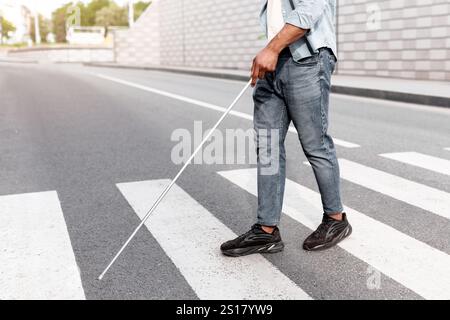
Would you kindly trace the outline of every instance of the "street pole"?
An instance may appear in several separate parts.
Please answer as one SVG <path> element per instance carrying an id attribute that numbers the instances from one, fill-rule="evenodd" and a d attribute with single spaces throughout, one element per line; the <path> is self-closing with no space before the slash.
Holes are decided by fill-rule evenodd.
<path id="1" fill-rule="evenodd" d="M 129 23 L 129 27 L 132 27 L 134 24 L 134 2 L 133 0 L 129 0 L 129 13 L 128 17 Z"/>
<path id="2" fill-rule="evenodd" d="M 35 22 L 35 41 L 36 45 L 42 44 L 41 43 L 41 38 L 39 24 L 39 15 L 37 11 L 35 11 L 34 24 Z"/>
<path id="3" fill-rule="evenodd" d="M 3 18 L 1 10 L 0 12 L 0 45 L 4 44 L 3 43 Z"/>

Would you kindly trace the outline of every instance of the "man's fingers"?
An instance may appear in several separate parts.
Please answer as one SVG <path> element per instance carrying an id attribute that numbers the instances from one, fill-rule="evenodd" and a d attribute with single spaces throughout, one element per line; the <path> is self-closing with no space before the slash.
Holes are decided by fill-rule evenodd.
<path id="1" fill-rule="evenodd" d="M 266 74 L 266 71 L 260 70 L 258 77 L 260 79 L 264 79 Z"/>
<path id="2" fill-rule="evenodd" d="M 257 79 L 259 75 L 259 67 L 255 62 L 252 69 L 252 74 L 251 76 L 252 80 L 251 84 L 253 88 L 256 85 Z"/>

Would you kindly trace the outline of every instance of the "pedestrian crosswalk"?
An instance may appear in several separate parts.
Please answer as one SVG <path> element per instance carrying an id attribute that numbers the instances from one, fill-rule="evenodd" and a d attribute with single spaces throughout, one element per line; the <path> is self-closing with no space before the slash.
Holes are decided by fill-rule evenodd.
<path id="1" fill-rule="evenodd" d="M 415 152 L 404 152 L 402 153 L 397 153 L 381 154 L 381 156 L 386 158 L 391 159 L 407 164 L 422 168 L 439 173 L 447 175 L 450 175 L 450 160 L 443 159 L 419 153 Z"/>
<path id="2" fill-rule="evenodd" d="M 222 256 L 219 249 L 221 243 L 236 236 L 226 223 L 216 217 L 216 212 L 207 208 L 187 191 L 176 184 L 145 225 L 148 231 L 195 293 L 201 299 L 314 299 L 323 297 L 321 292 L 329 289 L 304 285 L 311 275 L 303 274 L 303 269 L 298 269 L 299 278 L 279 267 L 291 258 L 285 255 L 268 258 L 258 255 L 234 259 Z M 85 275 L 79 270 L 59 199 L 56 191 L 0 196 L 0 243 L 4 244 L 0 252 L 0 299 L 85 299 L 86 295 L 82 285 L 96 280 Z M 353 235 L 339 245 L 339 250 L 379 271 L 398 285 L 426 299 L 450 299 L 450 256 L 448 250 L 438 249 L 431 244 L 414 238 L 414 234 L 408 234 L 363 212 L 346 206 L 346 211 L 353 226 Z M 341 177 L 357 186 L 388 196 L 393 201 L 426 210 L 432 219 L 437 216 L 449 219 L 450 193 L 347 159 L 340 159 Z M 301 183 L 287 179 L 283 213 L 299 224 L 311 230 L 316 228 L 320 220 L 321 204 L 320 194 Z M 130 211 L 141 219 L 170 180 L 148 180 L 116 184 L 118 195 L 130 204 Z M 412 168 L 420 167 L 448 179 L 448 160 L 413 152 L 383 154 L 379 155 L 393 163 L 401 163 Z M 256 168 L 220 171 L 211 178 L 229 184 L 257 199 Z M 336 261 L 319 260 L 324 269 L 333 268 Z M 308 258 L 320 260 L 323 255 L 319 254 Z M 103 251 L 114 251 L 114 248 L 104 247 Z M 274 263 L 282 257 L 284 263 Z M 125 265 L 133 261 L 120 261 Z M 299 247 L 298 255 L 304 254 Z"/>
<path id="3" fill-rule="evenodd" d="M 221 255 L 218 249 L 219 244 L 226 239 L 236 238 L 235 234 L 178 186 L 174 186 L 170 193 L 154 215 L 147 221 L 146 226 L 166 253 L 174 263 L 199 297 L 205 299 L 310 299 L 307 294 L 269 262 L 261 256 L 255 256 L 239 259 L 228 259 Z M 144 217 L 148 209 L 170 181 L 164 180 L 149 181 L 119 184 L 119 189 L 140 218 Z"/>
<path id="4" fill-rule="evenodd" d="M 80 276 L 57 193 L 53 191 L 47 192 L 0 196 L 0 215 L 1 219 L 0 228 L 0 299 L 84 299 L 85 297 Z"/>

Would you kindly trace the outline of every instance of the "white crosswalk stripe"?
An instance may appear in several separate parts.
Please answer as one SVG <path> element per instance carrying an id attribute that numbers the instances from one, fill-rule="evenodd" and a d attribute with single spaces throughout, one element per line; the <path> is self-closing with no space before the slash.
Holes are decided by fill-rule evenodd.
<path id="1" fill-rule="evenodd" d="M 450 299 L 450 256 L 391 227 L 375 220 L 357 211 L 347 207 L 346 211 L 354 230 L 352 236 L 343 242 L 339 246 L 401 284 L 427 299 Z M 317 227 L 322 209 L 319 194 L 290 180 L 287 180 L 283 212 L 312 230 Z M 257 196 L 256 169 L 239 170 L 219 172 L 219 174 L 253 195 Z"/>
<path id="2" fill-rule="evenodd" d="M 340 159 L 339 161 L 342 178 L 351 182 L 399 200 L 441 216 L 450 219 L 450 194 L 446 192 L 418 183 L 372 168 L 344 159 Z"/>
<path id="3" fill-rule="evenodd" d="M 55 191 L 47 192 L 0 196 L 0 242 L 2 246 L 0 253 L 0 299 L 85 299 L 79 272 L 57 193 Z"/>
<path id="4" fill-rule="evenodd" d="M 151 216 L 146 224 L 147 229 L 151 232 L 165 252 L 175 264 L 200 299 L 311 299 L 306 293 L 267 260 L 258 255 L 235 259 L 226 258 L 220 254 L 219 247 L 221 242 L 236 237 L 234 233 L 179 187 L 175 185 L 155 213 Z M 137 182 L 117 184 L 119 189 L 141 219 L 143 217 L 155 199 L 151 198 L 160 193 L 169 181 L 165 180 Z"/>
<path id="5" fill-rule="evenodd" d="M 446 148 L 444 148 L 445 150 L 450 151 L 450 147 Z"/>
<path id="6" fill-rule="evenodd" d="M 380 154 L 380 156 L 414 166 L 422 168 L 439 173 L 447 175 L 450 175 L 450 160 L 443 159 L 420 153 L 414 152 L 402 152 L 400 153 L 396 153 Z"/>

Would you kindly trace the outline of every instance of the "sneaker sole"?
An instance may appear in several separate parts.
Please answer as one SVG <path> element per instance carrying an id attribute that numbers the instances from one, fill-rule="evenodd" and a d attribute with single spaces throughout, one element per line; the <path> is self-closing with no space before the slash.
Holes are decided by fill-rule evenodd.
<path id="1" fill-rule="evenodd" d="M 232 257 L 237 257 L 249 255 L 253 254 L 270 253 L 275 253 L 283 251 L 284 247 L 284 243 L 282 241 L 275 243 L 271 243 L 261 246 L 256 246 L 226 250 L 222 250 L 222 253 L 227 256 Z"/>
<path id="2" fill-rule="evenodd" d="M 346 238 L 350 236 L 352 233 L 352 228 L 350 224 L 349 224 L 347 228 L 342 231 L 340 235 L 333 239 L 333 241 L 317 246 L 311 248 L 305 245 L 306 244 L 303 245 L 303 249 L 307 251 L 321 251 L 329 249 L 335 246 Z"/>

